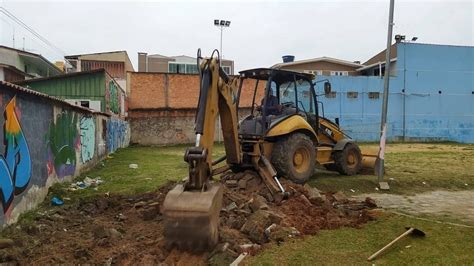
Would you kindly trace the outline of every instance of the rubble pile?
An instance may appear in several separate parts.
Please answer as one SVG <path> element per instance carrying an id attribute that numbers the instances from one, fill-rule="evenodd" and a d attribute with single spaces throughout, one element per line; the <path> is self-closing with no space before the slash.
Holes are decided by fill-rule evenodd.
<path id="1" fill-rule="evenodd" d="M 78 263 L 109 264 L 177 264 L 192 261 L 196 264 L 206 264 L 211 260 L 230 262 L 243 253 L 255 254 L 270 243 L 279 243 L 301 236 L 315 234 L 322 229 L 334 229 L 343 226 L 357 227 L 373 218 L 369 210 L 376 206 L 372 198 L 362 202 L 351 201 L 343 193 L 323 192 L 309 186 L 302 186 L 283 180 L 282 184 L 289 193 L 289 197 L 278 202 L 255 173 L 251 171 L 221 178 L 224 188 L 224 197 L 219 229 L 220 242 L 214 250 L 203 254 L 197 254 L 166 249 L 163 234 L 163 218 L 160 208 L 168 191 L 174 187 L 176 183 L 169 183 L 155 192 L 136 195 L 111 195 L 107 193 L 100 197 L 73 202 L 67 201 L 64 205 L 49 207 L 38 213 L 33 222 L 9 227 L 2 232 L 2 238 L 10 244 L 0 248 L 0 262 L 27 264 L 31 263 L 46 264 Z"/>
<path id="2" fill-rule="evenodd" d="M 350 200 L 341 192 L 322 192 L 308 185 L 302 186 L 285 180 L 281 180 L 283 186 L 289 194 L 288 198 L 276 203 L 271 193 L 259 177 L 250 171 L 224 178 L 224 202 L 220 218 L 220 240 L 223 244 L 227 243 L 226 255 L 236 258 L 241 253 L 245 252 L 253 254 L 266 244 L 271 242 L 280 243 L 292 238 L 304 235 L 312 235 L 323 229 L 335 229 L 343 226 L 358 227 L 362 224 L 374 219 L 374 217 L 369 210 L 377 206 L 370 197 L 363 202 Z"/>

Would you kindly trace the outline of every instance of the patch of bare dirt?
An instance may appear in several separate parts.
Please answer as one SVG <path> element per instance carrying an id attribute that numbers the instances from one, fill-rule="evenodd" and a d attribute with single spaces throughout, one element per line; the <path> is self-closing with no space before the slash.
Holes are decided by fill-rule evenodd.
<path id="1" fill-rule="evenodd" d="M 397 209 L 415 215 L 420 215 L 449 216 L 470 224 L 474 224 L 474 190 L 456 191 L 446 191 L 438 190 L 429 192 L 421 193 L 412 196 L 388 194 L 386 193 L 375 193 L 363 195 L 355 198 L 371 197 L 375 199 L 380 206 L 380 207 L 388 209 Z"/>
<path id="2" fill-rule="evenodd" d="M 347 199 L 342 193 L 323 193 L 314 188 L 283 182 L 284 186 L 290 195 L 286 200 L 276 203 L 274 197 L 256 175 L 249 173 L 224 179 L 224 199 L 220 222 L 220 242 L 215 250 L 201 254 L 192 254 L 175 250 L 166 250 L 163 236 L 163 219 L 160 208 L 168 191 L 176 185 L 171 183 L 154 192 L 131 196 L 115 195 L 105 196 L 59 207 L 52 207 L 40 215 L 32 224 L 27 226 L 13 225 L 2 232 L 3 237 L 14 240 L 14 245 L 0 250 L 0 262 L 6 262 L 22 264 L 49 264 L 78 263 L 131 265 L 136 264 L 151 264 L 180 265 L 192 263 L 198 265 L 208 264 L 209 260 L 219 258 L 230 262 L 243 252 L 254 254 L 260 251 L 267 243 L 274 242 L 278 243 L 293 238 L 316 233 L 322 229 L 334 229 L 344 226 L 358 227 L 365 222 L 374 219 L 369 210 L 375 205 L 371 200 L 359 202 Z"/>

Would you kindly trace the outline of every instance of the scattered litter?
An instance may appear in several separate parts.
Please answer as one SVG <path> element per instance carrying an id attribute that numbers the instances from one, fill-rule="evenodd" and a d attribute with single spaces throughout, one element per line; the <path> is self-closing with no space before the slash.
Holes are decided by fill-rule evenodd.
<path id="1" fill-rule="evenodd" d="M 63 199 L 62 201 L 59 197 L 55 196 L 51 199 L 51 202 L 54 207 L 55 206 L 60 206 L 64 204 Z"/>
<path id="2" fill-rule="evenodd" d="M 229 204 L 225 209 L 227 212 L 231 211 L 237 208 L 238 208 L 238 207 L 235 202 L 233 202 Z"/>
<path id="3" fill-rule="evenodd" d="M 408 245 L 404 247 L 407 248 L 407 249 L 411 247 L 411 245 Z"/>
<path id="4" fill-rule="evenodd" d="M 243 260 L 247 255 L 248 253 L 245 252 L 241 254 L 229 265 L 232 266 L 238 266 Z"/>
<path id="5" fill-rule="evenodd" d="M 468 186 L 468 184 L 466 183 L 463 185 Z"/>
<path id="6" fill-rule="evenodd" d="M 428 184 L 424 181 L 421 183 L 424 185 Z"/>
<path id="7" fill-rule="evenodd" d="M 72 199 L 68 197 L 64 197 L 63 200 L 68 201 L 70 201 Z"/>
<path id="8" fill-rule="evenodd" d="M 110 197 L 110 192 L 106 192 L 105 195 L 106 197 Z"/>
<path id="9" fill-rule="evenodd" d="M 65 232 L 69 231 L 65 228 L 62 230 Z"/>
<path id="10" fill-rule="evenodd" d="M 147 180 L 148 180 L 148 181 L 153 179 L 148 177 L 144 179 Z"/>
<path id="11" fill-rule="evenodd" d="M 356 191 L 354 189 L 350 189 L 351 192 L 355 193 Z"/>
<path id="12" fill-rule="evenodd" d="M 70 187 L 69 188 L 70 191 L 74 191 L 80 189 L 85 189 L 92 186 L 92 187 L 96 187 L 104 182 L 101 178 L 102 177 L 98 177 L 94 179 L 86 176 L 83 181 L 78 181 L 74 183 L 71 183 Z M 94 190 L 97 190 L 97 188 L 94 188 Z"/>
<path id="13" fill-rule="evenodd" d="M 392 177 L 390 177 L 389 180 L 393 181 L 396 180 Z"/>
<path id="14" fill-rule="evenodd" d="M 138 164 L 129 164 L 129 168 L 132 169 L 137 169 L 138 168 Z"/>
<path id="15" fill-rule="evenodd" d="M 119 221 L 123 221 L 127 220 L 127 217 L 121 213 L 120 213 L 114 217 Z"/>

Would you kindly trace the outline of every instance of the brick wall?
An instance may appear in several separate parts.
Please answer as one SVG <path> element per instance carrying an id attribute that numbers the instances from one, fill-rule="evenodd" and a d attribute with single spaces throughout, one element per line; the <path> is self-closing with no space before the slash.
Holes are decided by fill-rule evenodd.
<path id="1" fill-rule="evenodd" d="M 129 118 L 131 130 L 131 142 L 136 144 L 147 145 L 163 145 L 185 143 L 193 143 L 195 138 L 194 131 L 194 123 L 196 108 L 199 96 L 199 76 L 197 75 L 134 72 L 129 74 L 130 86 L 131 90 L 129 100 Z M 240 119 L 249 114 L 250 108 L 252 101 L 255 82 L 249 80 L 244 83 L 241 94 L 239 115 Z M 265 83 L 261 82 L 257 93 L 256 102 L 260 103 L 262 97 Z M 222 133 L 216 129 L 216 141 Z"/>

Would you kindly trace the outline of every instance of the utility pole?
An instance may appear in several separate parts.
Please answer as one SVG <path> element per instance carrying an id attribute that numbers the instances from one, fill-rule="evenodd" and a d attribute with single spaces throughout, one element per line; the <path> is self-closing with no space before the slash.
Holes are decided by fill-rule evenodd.
<path id="1" fill-rule="evenodd" d="M 390 61 L 391 55 L 390 51 L 392 40 L 393 23 L 394 9 L 394 0 L 390 0 L 389 16 L 388 31 L 387 38 L 386 59 L 385 63 L 384 84 L 383 103 L 382 107 L 381 126 L 380 144 L 376 170 L 377 170 L 378 180 L 380 188 L 384 190 L 389 190 L 389 186 L 387 182 L 383 180 L 384 174 L 384 158 L 386 141 L 387 131 L 387 114 L 388 108 L 389 88 L 390 66 Z"/>

